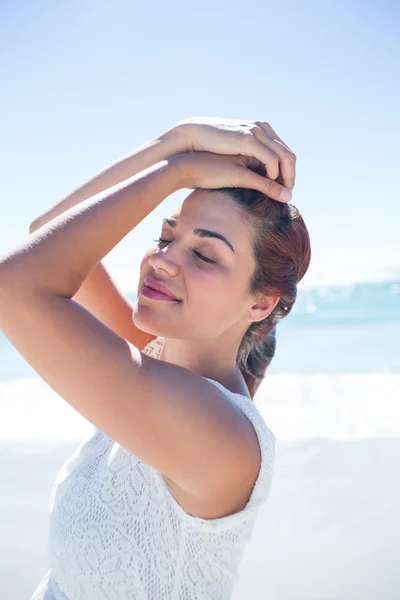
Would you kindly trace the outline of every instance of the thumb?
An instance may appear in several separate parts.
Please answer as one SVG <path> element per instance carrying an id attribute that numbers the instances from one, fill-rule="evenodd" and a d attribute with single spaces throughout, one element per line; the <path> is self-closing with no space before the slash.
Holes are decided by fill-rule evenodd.
<path id="1" fill-rule="evenodd" d="M 258 174 L 250 169 L 245 167 L 246 168 L 241 169 L 240 185 L 239 187 L 253 189 L 261 192 L 270 198 L 277 201 L 287 203 L 292 199 L 292 192 L 274 180 L 272 180 Z"/>

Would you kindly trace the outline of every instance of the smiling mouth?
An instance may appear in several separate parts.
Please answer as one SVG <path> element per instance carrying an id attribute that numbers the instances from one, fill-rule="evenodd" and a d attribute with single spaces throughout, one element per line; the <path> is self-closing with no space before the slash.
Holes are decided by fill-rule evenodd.
<path id="1" fill-rule="evenodd" d="M 140 291 L 140 295 L 154 300 L 158 300 L 174 302 L 181 302 L 181 301 L 156 290 L 155 290 L 148 286 L 144 285 L 141 289 Z"/>

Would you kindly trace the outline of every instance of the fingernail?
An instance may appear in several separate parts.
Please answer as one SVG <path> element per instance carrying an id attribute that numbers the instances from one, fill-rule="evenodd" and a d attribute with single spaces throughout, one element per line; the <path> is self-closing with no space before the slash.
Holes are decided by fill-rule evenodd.
<path id="1" fill-rule="evenodd" d="M 281 192 L 280 194 L 280 198 L 284 201 L 290 201 L 292 197 L 292 193 L 287 189 L 284 188 Z"/>

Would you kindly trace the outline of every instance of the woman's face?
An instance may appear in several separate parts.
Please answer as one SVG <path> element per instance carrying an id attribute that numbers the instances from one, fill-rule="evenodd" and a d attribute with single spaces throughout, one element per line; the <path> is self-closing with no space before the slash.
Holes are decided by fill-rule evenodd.
<path id="1" fill-rule="evenodd" d="M 153 335 L 169 338 L 190 340 L 195 339 L 212 340 L 229 331 L 228 338 L 236 339 L 235 332 L 240 340 L 249 325 L 249 308 L 254 302 L 249 293 L 249 281 L 256 267 L 251 246 L 251 225 L 242 218 L 238 205 L 225 193 L 215 194 L 199 189 L 190 194 L 169 218 L 175 220 L 172 224 L 162 223 L 155 236 L 164 240 L 146 251 L 141 263 L 137 300 L 133 315 L 133 321 L 137 327 Z M 147 277 L 162 283 L 180 300 L 167 301 L 150 298 L 142 294 L 141 290 Z M 204 237 L 194 233 L 195 229 L 209 230 L 225 237 L 228 243 L 214 237 Z"/>

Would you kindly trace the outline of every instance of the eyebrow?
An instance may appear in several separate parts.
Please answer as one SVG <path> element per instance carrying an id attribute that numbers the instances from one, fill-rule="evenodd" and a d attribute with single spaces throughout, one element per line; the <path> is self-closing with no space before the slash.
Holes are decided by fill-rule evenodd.
<path id="1" fill-rule="evenodd" d="M 201 228 L 196 228 L 193 230 L 193 234 L 205 238 L 215 238 L 220 240 L 226 244 L 235 254 L 235 251 L 231 243 L 221 234 L 217 232 Z M 167 223 L 170 227 L 175 228 L 177 224 L 177 220 L 172 218 L 164 218 L 161 223 Z"/>

